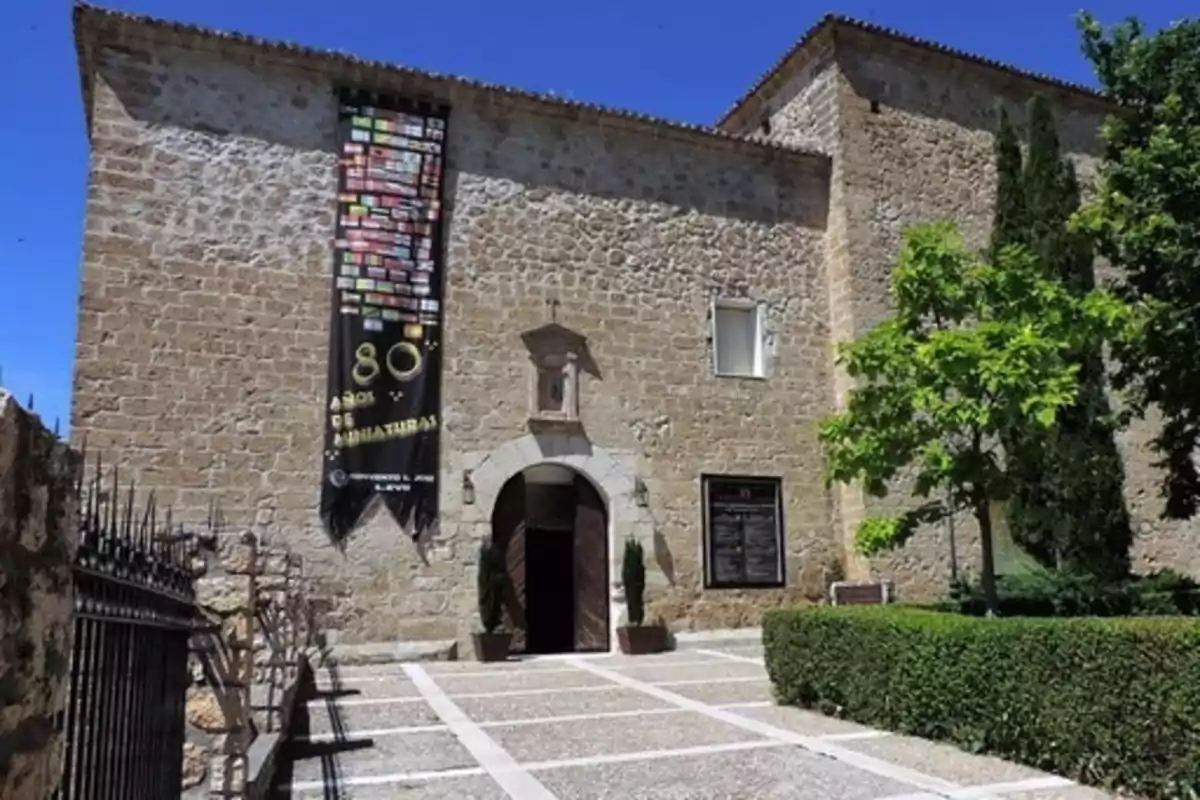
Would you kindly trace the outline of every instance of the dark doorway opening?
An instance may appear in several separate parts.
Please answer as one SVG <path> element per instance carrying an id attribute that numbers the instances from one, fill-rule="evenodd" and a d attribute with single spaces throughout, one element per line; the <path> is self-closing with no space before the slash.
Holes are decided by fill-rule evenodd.
<path id="1" fill-rule="evenodd" d="M 570 531 L 541 529 L 529 529 L 526 534 L 526 552 L 527 652 L 533 654 L 572 652 L 575 646 L 574 542 Z"/>
<path id="2" fill-rule="evenodd" d="M 509 579 L 505 591 L 504 627 L 513 633 L 512 652 L 534 654 L 607 651 L 609 647 L 608 614 L 609 594 L 607 516 L 604 502 L 590 482 L 563 465 L 536 465 L 514 476 L 501 489 L 492 516 L 493 541 L 504 550 Z"/>

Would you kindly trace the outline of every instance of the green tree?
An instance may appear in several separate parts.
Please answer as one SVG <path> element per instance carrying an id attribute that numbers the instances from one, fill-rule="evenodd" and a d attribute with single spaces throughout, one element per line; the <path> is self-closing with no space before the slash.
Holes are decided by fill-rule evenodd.
<path id="1" fill-rule="evenodd" d="M 820 438 L 826 448 L 828 480 L 848 483 L 860 481 L 871 495 L 883 496 L 902 469 L 915 472 L 914 495 L 927 499 L 935 489 L 946 493 L 947 501 L 927 501 L 896 517 L 864 519 L 856 533 L 856 547 L 866 555 L 903 544 L 922 522 L 934 521 L 957 507 L 972 508 L 982 536 L 982 583 L 990 614 L 995 612 L 996 601 L 990 503 L 1007 496 L 1010 481 L 997 445 L 1001 433 L 1014 428 L 1050 430 L 1060 409 L 1076 400 L 1079 368 L 1068 355 L 1100 339 L 1125 322 L 1124 306 L 1100 291 L 1078 299 L 1060 282 L 1047 278 L 1033 253 L 1018 245 L 1002 247 L 993 257 L 983 258 L 967 251 L 953 223 L 939 222 L 906 231 L 892 281 L 893 314 L 856 340 L 839 345 L 839 360 L 856 382 L 845 411 L 821 421 Z"/>
<path id="2" fill-rule="evenodd" d="M 1200 476 L 1193 458 L 1200 440 L 1200 20 L 1182 21 L 1149 36 L 1134 19 L 1106 31 L 1088 14 L 1079 15 L 1085 56 L 1092 62 L 1104 93 L 1116 107 L 1101 129 L 1106 152 L 1095 199 L 1077 215 L 1077 226 L 1091 237 L 1099 252 L 1122 271 L 1114 287 L 1127 301 L 1144 309 L 1142 326 L 1112 347 L 1119 365 L 1113 384 L 1129 391 L 1132 413 L 1143 413 L 1152 405 L 1161 413 L 1164 423 L 1154 443 L 1166 472 L 1162 487 L 1167 517 L 1191 518 L 1200 504 Z"/>
<path id="3" fill-rule="evenodd" d="M 1012 244 L 1025 244 L 1028 240 L 1029 225 L 1024 187 L 1022 179 L 1023 161 L 1019 139 L 1005 108 L 1001 106 L 999 110 L 999 123 L 994 143 L 997 178 L 997 201 L 990 246 L 990 255 L 994 258 L 1002 247 Z"/>
<path id="4" fill-rule="evenodd" d="M 1132 530 L 1123 497 L 1124 467 L 1115 443 L 1111 412 L 1106 395 L 1106 375 L 1099 345 L 1070 355 L 1079 368 L 1080 391 L 1074 402 L 1060 409 L 1054 428 L 1049 431 L 1010 430 L 1002 437 L 1013 483 L 1007 518 L 1013 539 L 1042 564 L 1117 578 L 1128 573 Z M 998 192 L 991 244 L 993 255 L 1008 244 L 1026 244 L 1036 254 L 1047 277 L 1062 281 L 1070 292 L 1081 298 L 1095 287 L 1094 256 L 1087 238 L 1067 225 L 1080 205 L 1080 190 L 1072 163 L 1063 156 L 1051 108 L 1044 98 L 1037 95 L 1028 104 L 1028 154 L 1023 160 L 1015 130 L 1002 110 L 996 141 Z"/>

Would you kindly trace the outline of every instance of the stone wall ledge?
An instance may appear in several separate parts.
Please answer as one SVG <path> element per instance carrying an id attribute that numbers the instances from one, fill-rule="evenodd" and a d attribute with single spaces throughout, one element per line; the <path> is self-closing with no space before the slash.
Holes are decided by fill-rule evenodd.
<path id="1" fill-rule="evenodd" d="M 457 643 L 454 639 L 440 640 L 383 642 L 356 644 L 338 644 L 321 654 L 319 666 L 354 666 L 422 661 L 451 661 L 458 660 Z"/>
<path id="2" fill-rule="evenodd" d="M 273 779 L 280 751 L 285 740 L 284 736 L 277 731 L 258 734 L 251 744 L 247 756 L 247 784 L 245 796 L 248 800 L 257 800 L 270 797 Z"/>

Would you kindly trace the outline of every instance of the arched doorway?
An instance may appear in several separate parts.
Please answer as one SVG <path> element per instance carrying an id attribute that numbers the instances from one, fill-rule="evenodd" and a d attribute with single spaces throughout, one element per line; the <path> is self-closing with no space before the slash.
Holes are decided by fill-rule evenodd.
<path id="1" fill-rule="evenodd" d="M 505 625 L 514 632 L 513 648 L 515 652 L 542 653 L 609 651 L 608 519 L 604 501 L 592 483 L 569 466 L 547 463 L 533 465 L 512 476 L 499 491 L 492 515 L 492 540 L 505 552 L 509 578 L 505 600 Z"/>

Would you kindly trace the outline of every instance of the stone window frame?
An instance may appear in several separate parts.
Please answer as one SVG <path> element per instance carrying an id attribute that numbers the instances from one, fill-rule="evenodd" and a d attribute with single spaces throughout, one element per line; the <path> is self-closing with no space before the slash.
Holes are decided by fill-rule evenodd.
<path id="1" fill-rule="evenodd" d="M 709 335 L 713 375 L 719 378 L 735 378 L 757 380 L 765 380 L 767 376 L 767 332 L 766 309 L 763 303 L 749 298 L 714 295 L 711 300 L 709 318 Z M 718 309 L 726 309 L 755 312 L 753 371 L 749 373 L 725 372 L 720 369 L 718 361 L 718 336 L 717 313 Z"/>

